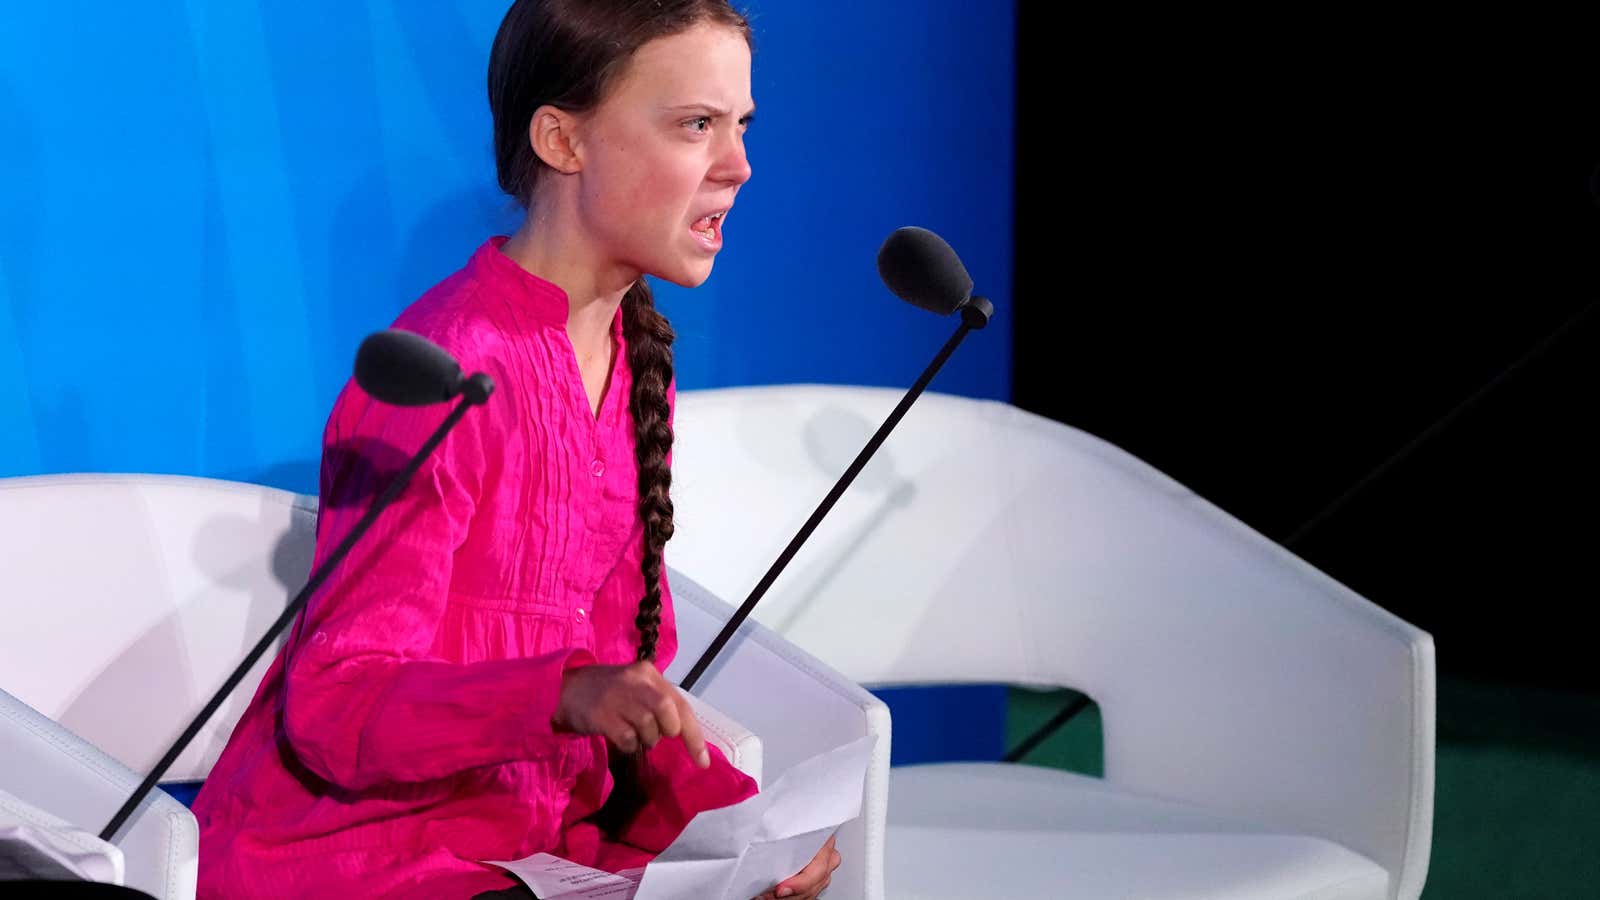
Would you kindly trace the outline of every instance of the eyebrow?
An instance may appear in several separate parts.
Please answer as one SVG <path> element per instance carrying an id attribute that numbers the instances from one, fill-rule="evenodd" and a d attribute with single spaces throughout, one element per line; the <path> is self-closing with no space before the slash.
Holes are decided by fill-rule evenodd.
<path id="1" fill-rule="evenodd" d="M 668 111 L 676 113 L 696 112 L 706 114 L 713 117 L 725 117 L 730 115 L 732 111 L 704 103 L 694 103 L 668 107 Z M 755 118 L 755 107 L 753 106 L 740 118 Z"/>

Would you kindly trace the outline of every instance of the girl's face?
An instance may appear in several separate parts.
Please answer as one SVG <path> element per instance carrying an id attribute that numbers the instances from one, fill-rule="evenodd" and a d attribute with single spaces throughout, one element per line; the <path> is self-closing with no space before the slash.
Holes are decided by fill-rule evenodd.
<path id="1" fill-rule="evenodd" d="M 706 281 L 723 240 L 723 218 L 751 173 L 744 146 L 744 133 L 755 108 L 751 95 L 751 53 L 743 35 L 730 27 L 702 24 L 680 33 L 650 41 L 638 50 L 600 104 L 585 115 L 575 151 L 581 163 L 578 212 L 602 257 L 626 268 L 691 287 Z"/>

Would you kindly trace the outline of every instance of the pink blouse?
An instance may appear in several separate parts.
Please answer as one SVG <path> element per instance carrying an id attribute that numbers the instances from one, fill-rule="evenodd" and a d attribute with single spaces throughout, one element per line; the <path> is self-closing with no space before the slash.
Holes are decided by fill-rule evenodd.
<path id="1" fill-rule="evenodd" d="M 479 248 L 467 265 L 408 308 L 394 325 L 425 335 L 452 353 L 467 372 L 486 371 L 497 386 L 487 406 L 470 411 L 310 602 L 265 677 L 193 805 L 201 827 L 199 887 L 201 897 L 463 897 L 517 883 L 501 870 L 477 861 L 518 859 L 543 850 L 611 871 L 642 864 L 671 842 L 696 812 L 734 803 L 756 792 L 754 783 L 714 751 L 710 770 L 695 768 L 678 740 L 664 740 L 649 753 L 648 805 L 615 844 L 584 819 L 601 807 L 612 786 L 603 738 L 554 731 L 562 673 L 574 665 L 631 663 L 639 638 L 633 622 L 643 590 L 642 543 L 628 369 L 620 312 L 613 324 L 615 363 L 598 416 L 592 414 L 566 329 L 566 294 L 505 256 L 496 237 Z M 449 404 L 409 409 L 378 404 L 351 381 L 335 403 L 324 436 L 316 557 L 319 565 L 448 412 Z M 678 649 L 670 592 L 665 587 L 657 664 L 664 668 Z"/>

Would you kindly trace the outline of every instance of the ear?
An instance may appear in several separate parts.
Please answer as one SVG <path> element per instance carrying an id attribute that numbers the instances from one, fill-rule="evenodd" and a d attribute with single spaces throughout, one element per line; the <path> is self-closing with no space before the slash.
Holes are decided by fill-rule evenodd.
<path id="1" fill-rule="evenodd" d="M 578 118 L 570 112 L 545 104 L 536 110 L 530 122 L 529 138 L 532 149 L 542 161 L 553 169 L 564 174 L 574 174 L 582 167 L 576 149 Z"/>

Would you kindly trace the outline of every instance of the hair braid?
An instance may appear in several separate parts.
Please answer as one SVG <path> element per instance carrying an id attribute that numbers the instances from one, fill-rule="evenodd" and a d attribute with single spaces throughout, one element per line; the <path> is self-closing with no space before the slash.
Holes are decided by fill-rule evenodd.
<path id="1" fill-rule="evenodd" d="M 637 660 L 654 660 L 662 610 L 662 575 L 664 546 L 673 535 L 673 507 L 670 497 L 671 474 L 666 461 L 673 443 L 667 392 L 673 373 L 671 345 L 676 336 L 667 321 L 654 307 L 651 291 L 642 278 L 625 295 L 622 307 L 628 362 L 633 381 L 629 407 L 634 421 L 640 516 L 644 524 L 641 569 L 645 586 L 635 621 L 640 637 Z"/>
<path id="2" fill-rule="evenodd" d="M 661 578 L 664 546 L 673 533 L 673 509 L 669 493 L 671 477 L 666 460 L 673 441 L 666 390 L 673 376 L 671 346 L 675 336 L 666 319 L 655 310 L 650 290 L 642 278 L 625 293 L 622 308 L 628 364 L 634 380 L 629 403 L 635 429 L 635 445 L 638 470 L 639 510 L 644 526 L 641 570 L 645 583 L 635 622 L 641 636 L 636 660 L 654 661 L 662 610 Z M 646 802 L 647 761 L 642 749 L 632 754 L 612 754 L 607 763 L 613 777 L 613 790 L 602 807 L 593 818 L 605 833 L 615 838 Z"/>

